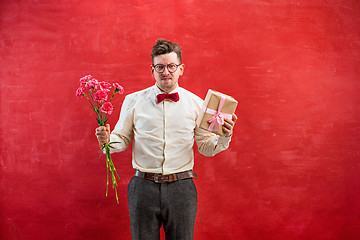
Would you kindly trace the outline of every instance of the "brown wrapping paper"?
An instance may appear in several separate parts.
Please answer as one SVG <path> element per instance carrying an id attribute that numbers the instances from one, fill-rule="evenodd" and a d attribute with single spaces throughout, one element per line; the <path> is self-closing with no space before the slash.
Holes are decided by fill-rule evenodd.
<path id="1" fill-rule="evenodd" d="M 220 103 L 221 96 L 225 96 L 225 100 L 223 108 L 222 107 L 221 113 L 231 114 L 235 112 L 238 103 L 235 99 L 230 96 L 223 94 L 213 90 L 209 89 L 205 99 L 204 101 L 204 105 L 197 122 L 197 126 L 208 131 L 210 125 L 211 124 L 207 121 L 215 115 L 206 112 L 207 107 L 208 108 L 217 111 Z M 226 135 L 223 131 L 222 126 L 219 126 L 218 132 L 214 130 L 210 132 L 212 132 L 222 136 Z"/>

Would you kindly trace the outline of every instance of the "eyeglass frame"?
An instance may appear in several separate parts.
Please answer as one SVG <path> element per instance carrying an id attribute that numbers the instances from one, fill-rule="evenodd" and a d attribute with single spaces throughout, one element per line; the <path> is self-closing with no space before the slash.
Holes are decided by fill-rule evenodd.
<path id="1" fill-rule="evenodd" d="M 173 73 L 177 71 L 179 66 L 183 64 L 179 64 L 171 63 L 170 64 L 164 65 L 165 64 L 160 64 L 152 65 L 152 66 L 157 73 L 163 73 L 165 70 L 165 66 L 169 72 L 172 73 Z M 157 65 L 158 66 L 163 66 L 163 68 L 164 66 L 163 71 L 160 72 L 156 70 Z M 176 67 L 175 71 L 170 71 L 169 66 L 170 65 L 175 65 Z"/>

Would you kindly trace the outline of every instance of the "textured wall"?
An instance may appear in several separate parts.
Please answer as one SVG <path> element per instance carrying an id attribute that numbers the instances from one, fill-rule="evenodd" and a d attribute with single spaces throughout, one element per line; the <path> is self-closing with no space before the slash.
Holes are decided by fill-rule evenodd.
<path id="1" fill-rule="evenodd" d="M 238 0 L 224 1 L 214 0 L 160 1 L 140 0 L 57 1 L 1 0 L 0 5 L 0 127 L 0 238 L 5 240 L 16 239 L 42 240 L 49 239 L 130 239 L 130 233 L 126 194 L 127 184 L 132 174 L 130 149 L 113 157 L 121 179 L 119 188 L 120 204 L 116 204 L 112 190 L 109 197 L 105 197 L 106 176 L 104 159 L 97 160 L 98 147 L 94 132 L 96 121 L 84 99 L 76 99 L 74 94 L 80 77 L 90 73 L 99 79 L 120 82 L 128 93 L 150 86 L 154 83 L 150 73 L 150 50 L 156 39 L 160 37 L 179 42 L 183 49 L 183 59 L 186 66 L 180 85 L 203 97 L 209 88 L 234 96 L 240 102 L 236 113 L 239 117 L 230 149 L 212 158 L 203 157 L 196 152 L 195 169 L 199 176 L 196 182 L 199 195 L 199 202 L 195 239 L 204 240 L 230 239 L 265 240 L 335 239 L 340 240 L 360 239 L 360 122 L 360 27 L 360 3 L 356 0 Z M 115 99 L 116 110 L 109 122 L 114 126 L 117 120 L 123 96 Z"/>

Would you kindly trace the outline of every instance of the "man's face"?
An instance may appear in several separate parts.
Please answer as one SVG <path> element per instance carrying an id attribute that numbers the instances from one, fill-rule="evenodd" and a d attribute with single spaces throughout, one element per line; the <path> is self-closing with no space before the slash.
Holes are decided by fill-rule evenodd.
<path id="1" fill-rule="evenodd" d="M 154 77 L 156 81 L 156 85 L 163 91 L 168 93 L 175 89 L 177 86 L 178 81 L 179 77 L 183 75 L 184 68 L 184 64 L 182 64 L 178 66 L 175 72 L 170 72 L 168 68 L 169 67 L 165 67 L 163 72 L 162 73 L 156 72 L 154 66 L 160 64 L 165 66 L 173 64 L 179 65 L 179 60 L 177 57 L 177 55 L 174 51 L 170 53 L 156 56 L 153 60 L 154 63 L 152 67 L 152 74 Z"/>

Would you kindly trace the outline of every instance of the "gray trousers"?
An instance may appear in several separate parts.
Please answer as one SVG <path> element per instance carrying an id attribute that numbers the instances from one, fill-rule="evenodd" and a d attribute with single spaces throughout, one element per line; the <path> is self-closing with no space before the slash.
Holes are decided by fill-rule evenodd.
<path id="1" fill-rule="evenodd" d="M 197 191 L 194 183 L 192 179 L 186 179 L 168 183 L 156 183 L 153 181 L 137 177 L 133 177 L 130 181 L 128 187 L 128 199 L 131 230 L 132 240 L 160 240 L 160 227 L 163 226 L 167 240 L 193 240 L 195 220 L 197 208 Z"/>

